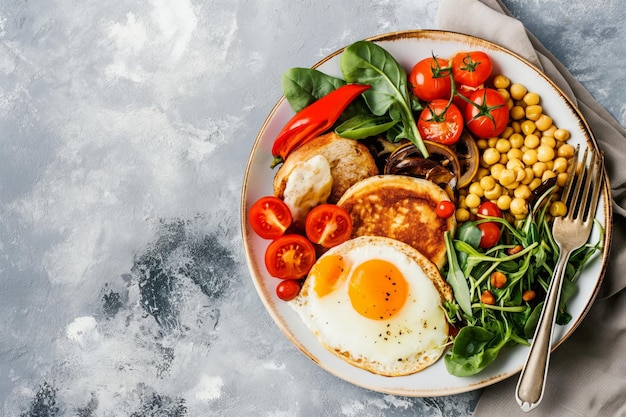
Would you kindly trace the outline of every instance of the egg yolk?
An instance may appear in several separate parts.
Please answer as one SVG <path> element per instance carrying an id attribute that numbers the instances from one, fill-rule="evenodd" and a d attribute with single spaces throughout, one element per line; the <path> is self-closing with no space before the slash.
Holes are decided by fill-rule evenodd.
<path id="1" fill-rule="evenodd" d="M 314 291 L 316 292 L 319 297 L 322 297 L 334 291 L 334 290 L 338 285 L 342 276 L 347 270 L 346 260 L 343 256 L 337 255 L 329 255 L 322 257 L 316 262 L 311 271 L 310 274 L 315 277 Z"/>
<path id="2" fill-rule="evenodd" d="M 362 263 L 354 269 L 350 280 L 348 292 L 353 308 L 363 316 L 375 320 L 384 320 L 392 317 L 401 310 L 407 298 L 408 284 L 405 278 L 395 265 L 387 261 L 377 259 L 373 259 Z"/>

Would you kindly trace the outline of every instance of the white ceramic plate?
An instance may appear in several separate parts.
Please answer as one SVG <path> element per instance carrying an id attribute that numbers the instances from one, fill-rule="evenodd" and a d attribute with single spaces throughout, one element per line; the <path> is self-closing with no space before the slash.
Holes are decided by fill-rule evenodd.
<path id="1" fill-rule="evenodd" d="M 269 168 L 272 160 L 271 147 L 278 132 L 294 113 L 288 103 L 283 97 L 272 110 L 261 129 L 252 149 L 245 174 L 241 206 L 241 222 L 244 245 L 250 272 L 260 298 L 274 321 L 288 338 L 306 355 L 325 370 L 347 381 L 375 391 L 406 396 L 440 396 L 469 391 L 496 383 L 520 371 L 527 354 L 527 348 L 519 346 L 503 351 L 495 362 L 481 373 L 471 377 L 455 377 L 448 373 L 442 360 L 421 372 L 409 376 L 395 377 L 383 377 L 351 366 L 323 348 L 288 304 L 276 297 L 275 290 L 278 280 L 268 275 L 264 265 L 264 252 L 269 242 L 256 236 L 247 223 L 247 213 L 250 206 L 260 197 L 273 194 L 272 184 L 275 171 Z M 570 143 L 597 148 L 589 128 L 575 107 L 556 86 L 531 64 L 515 54 L 499 46 L 477 38 L 451 32 L 423 30 L 391 33 L 368 39 L 377 43 L 391 53 L 408 72 L 417 60 L 433 55 L 447 57 L 462 50 L 483 50 L 489 53 L 494 63 L 494 73 L 501 73 L 540 95 L 545 113 L 551 116 L 557 126 L 568 129 L 571 133 Z M 608 187 L 606 182 L 596 218 L 605 226 L 604 252 L 583 273 L 579 280 L 579 292 L 568 306 L 573 318 L 570 323 L 555 330 L 555 347 L 564 341 L 580 323 L 594 300 L 605 270 L 611 232 L 611 212 Z M 339 64 L 340 50 L 314 65 L 317 69 L 330 75 L 341 77 Z M 592 238 L 598 240 L 597 229 Z M 276 80 L 277 89 L 281 83 Z"/>

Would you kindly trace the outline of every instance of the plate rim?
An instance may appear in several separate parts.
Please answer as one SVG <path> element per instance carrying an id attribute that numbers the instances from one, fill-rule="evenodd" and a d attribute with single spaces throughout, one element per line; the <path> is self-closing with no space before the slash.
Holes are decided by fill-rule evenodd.
<path id="1" fill-rule="evenodd" d="M 265 118 L 254 140 L 245 168 L 240 198 L 240 223 L 241 235 L 247 267 L 257 293 L 267 312 L 286 338 L 303 354 L 328 373 L 357 386 L 381 393 L 413 397 L 447 396 L 471 391 L 489 386 L 506 379 L 520 372 L 522 368 L 522 364 L 513 371 L 501 373 L 487 379 L 457 387 L 450 387 L 438 389 L 384 388 L 370 385 L 337 371 L 316 358 L 293 333 L 286 328 L 286 322 L 277 310 L 273 308 L 265 289 L 261 285 L 259 278 L 262 274 L 251 259 L 254 252 L 248 238 L 246 197 L 248 193 L 248 185 L 252 162 L 270 122 L 287 99 L 282 94 Z M 512 56 L 532 69 L 551 86 L 566 103 L 581 125 L 588 146 L 599 152 L 599 146 L 587 121 L 572 99 L 551 79 L 537 66 L 522 56 L 501 45 L 479 37 L 459 32 L 435 29 L 411 29 L 407 30 L 387 32 L 362 39 L 373 42 L 378 42 L 425 38 L 433 40 L 452 40 L 467 44 L 482 44 Z M 587 302 L 576 321 L 570 324 L 568 330 L 553 345 L 551 350 L 554 351 L 570 337 L 586 317 L 596 300 L 605 277 L 608 264 L 612 238 L 613 211 L 611 202 L 610 183 L 606 167 L 603 173 L 604 180 L 602 189 L 604 225 L 603 243 L 598 280 Z M 350 45 L 346 45 L 317 61 L 309 68 L 317 68 L 342 53 Z"/>

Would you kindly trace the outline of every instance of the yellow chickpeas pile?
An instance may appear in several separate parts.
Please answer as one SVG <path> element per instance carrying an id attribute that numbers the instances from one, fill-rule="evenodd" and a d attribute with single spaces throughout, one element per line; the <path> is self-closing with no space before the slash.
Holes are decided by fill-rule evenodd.
<path id="1" fill-rule="evenodd" d="M 568 130 L 557 127 L 550 116 L 543 112 L 540 96 L 534 92 L 529 92 L 524 85 L 511 82 L 506 76 L 498 75 L 494 78 L 494 86 L 506 100 L 510 113 L 509 124 L 499 137 L 477 140 L 480 156 L 480 167 L 474 180 L 467 188 L 460 190 L 458 208 L 456 212 L 457 221 L 463 222 L 474 218 L 480 204 L 484 201 L 492 201 L 506 214 L 515 219 L 524 219 L 528 213 L 527 199 L 535 189 L 548 179 L 556 177 L 557 187 L 563 187 L 567 181 L 569 163 L 575 152 L 575 147 L 567 143 L 570 135 Z M 565 214 L 567 208 L 561 201 L 553 201 L 549 209 L 551 215 L 558 216 Z"/>

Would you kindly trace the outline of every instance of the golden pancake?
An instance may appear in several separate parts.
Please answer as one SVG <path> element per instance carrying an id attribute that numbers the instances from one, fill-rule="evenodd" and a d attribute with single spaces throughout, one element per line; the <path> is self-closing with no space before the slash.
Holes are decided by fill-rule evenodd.
<path id="1" fill-rule="evenodd" d="M 436 207 L 441 201 L 450 199 L 445 191 L 431 181 L 402 175 L 376 175 L 358 182 L 346 191 L 337 204 L 349 212 L 353 222 L 353 237 L 362 236 L 382 236 L 392 238 L 408 244 L 419 251 L 441 269 L 445 264 L 447 259 L 444 237 L 445 230 L 454 233 L 456 222 L 454 215 L 447 219 L 440 218 L 436 213 Z"/>

